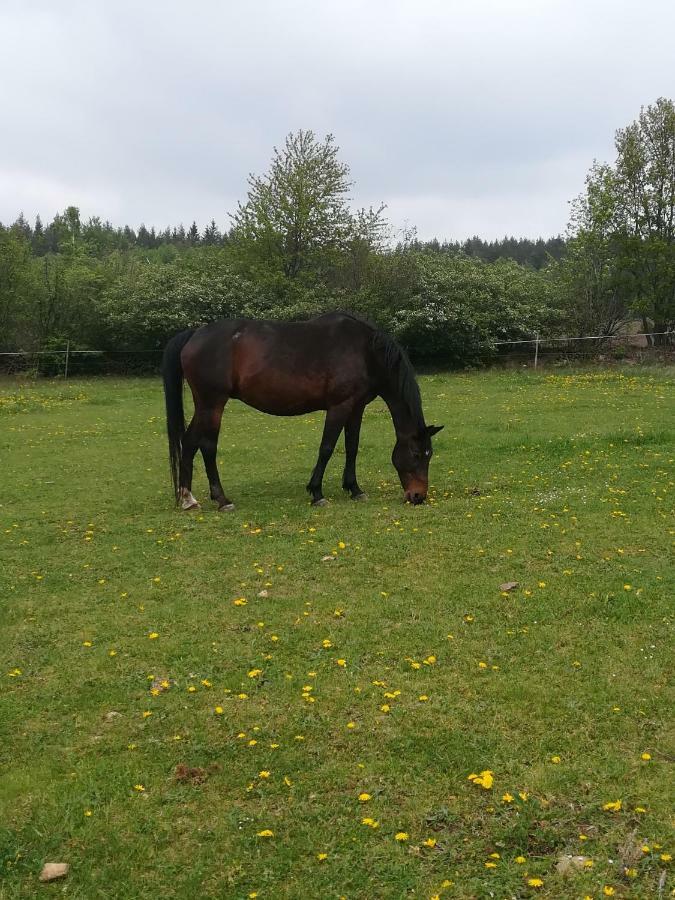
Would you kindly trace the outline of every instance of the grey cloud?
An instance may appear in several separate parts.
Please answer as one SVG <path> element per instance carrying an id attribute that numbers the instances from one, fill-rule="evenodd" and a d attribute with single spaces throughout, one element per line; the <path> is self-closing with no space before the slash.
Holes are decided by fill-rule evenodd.
<path id="1" fill-rule="evenodd" d="M 675 26 L 675 8 L 670 3 L 597 0 L 537 3 L 532 0 L 453 2 L 447 0 L 286 2 L 117 3 L 64 1 L 58 4 L 27 2 L 0 5 L 0 82 L 3 86 L 3 130 L 0 154 L 0 220 L 10 221 L 20 212 L 49 216 L 69 202 L 119 223 L 158 225 L 215 218 L 221 223 L 245 194 L 247 173 L 266 169 L 273 145 L 282 142 L 287 131 L 301 127 L 334 133 L 355 180 L 354 201 L 366 204 L 388 203 L 392 224 L 414 223 L 423 237 L 460 238 L 475 232 L 485 235 L 557 233 L 565 227 L 569 200 L 582 189 L 584 176 L 594 157 L 611 158 L 614 130 L 635 118 L 641 105 L 672 94 L 675 81 L 669 42 Z"/>

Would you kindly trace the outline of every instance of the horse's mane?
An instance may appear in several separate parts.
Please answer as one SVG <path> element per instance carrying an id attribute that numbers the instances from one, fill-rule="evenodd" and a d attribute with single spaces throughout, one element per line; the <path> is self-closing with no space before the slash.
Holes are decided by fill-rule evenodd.
<path id="1" fill-rule="evenodd" d="M 399 396 L 407 406 L 414 420 L 423 428 L 424 420 L 420 391 L 413 367 L 404 349 L 388 334 L 364 318 L 351 312 L 340 311 L 340 315 L 345 315 L 369 327 L 372 331 L 371 346 L 378 360 L 397 388 Z"/>

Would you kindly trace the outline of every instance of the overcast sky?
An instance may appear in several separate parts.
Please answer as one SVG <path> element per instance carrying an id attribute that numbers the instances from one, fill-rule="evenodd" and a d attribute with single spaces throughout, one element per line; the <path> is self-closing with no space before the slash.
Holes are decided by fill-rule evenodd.
<path id="1" fill-rule="evenodd" d="M 291 129 L 308 128 L 321 135 L 332 132 L 352 173 L 354 205 L 386 204 L 393 226 L 415 225 L 422 238 L 460 239 L 475 234 L 486 237 L 554 235 L 565 230 L 569 200 L 580 192 L 592 159 L 613 160 L 613 131 L 635 119 L 641 106 L 675 93 L 675 3 L 670 0 L 319 0 L 160 0 L 85 0 L 0 0 L 0 222 L 12 222 L 20 211 L 47 220 L 70 203 L 119 225 L 204 224 L 213 217 L 224 228 L 238 200 L 245 198 L 247 173 L 266 171 L 273 150 Z"/>

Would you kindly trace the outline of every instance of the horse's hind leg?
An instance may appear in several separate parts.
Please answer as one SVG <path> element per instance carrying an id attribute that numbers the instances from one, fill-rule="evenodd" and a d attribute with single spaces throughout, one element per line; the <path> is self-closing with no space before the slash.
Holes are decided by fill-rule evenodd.
<path id="1" fill-rule="evenodd" d="M 218 505 L 219 510 L 234 510 L 234 504 L 226 497 L 221 483 L 217 465 L 217 448 L 221 419 L 225 401 L 200 413 L 200 421 L 199 448 L 202 454 L 210 489 L 210 496 Z"/>
<path id="2" fill-rule="evenodd" d="M 186 510 L 198 508 L 199 504 L 192 494 L 191 490 L 192 484 L 194 457 L 198 447 L 197 439 L 198 429 L 198 417 L 196 413 L 182 437 L 181 448 L 181 454 L 179 470 L 179 501 L 181 509 Z"/>

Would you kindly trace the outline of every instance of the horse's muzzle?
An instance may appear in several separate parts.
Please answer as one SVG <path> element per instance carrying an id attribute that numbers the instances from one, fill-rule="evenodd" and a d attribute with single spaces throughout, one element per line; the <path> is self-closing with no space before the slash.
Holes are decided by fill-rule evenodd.
<path id="1" fill-rule="evenodd" d="M 426 498 L 426 494 L 418 492 L 409 491 L 405 491 L 404 496 L 404 501 L 412 503 L 414 505 L 419 505 L 423 503 Z"/>

